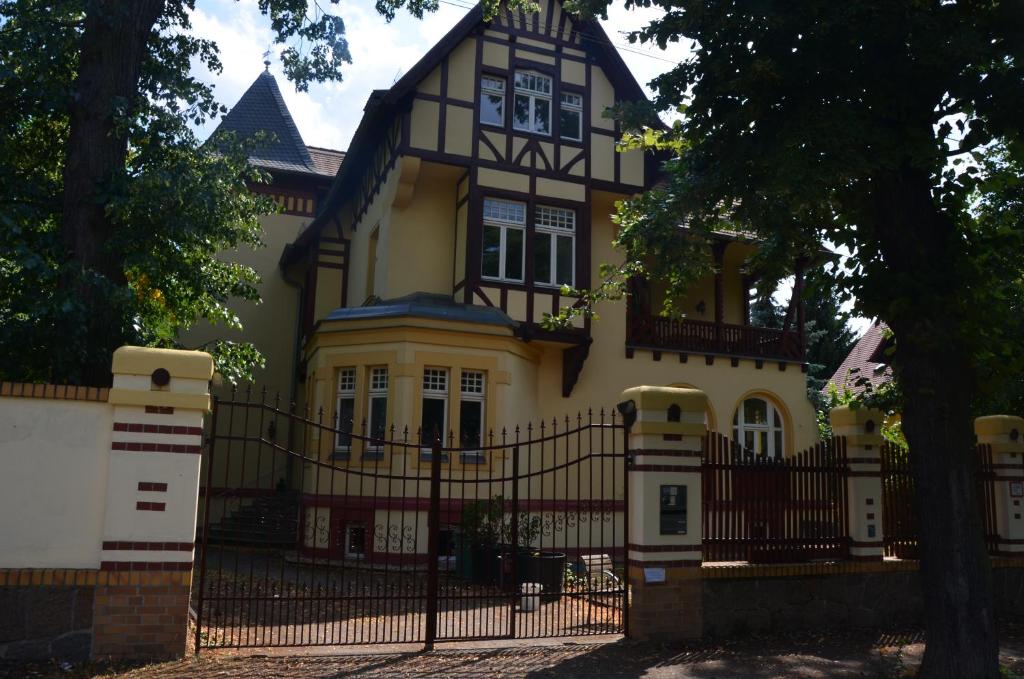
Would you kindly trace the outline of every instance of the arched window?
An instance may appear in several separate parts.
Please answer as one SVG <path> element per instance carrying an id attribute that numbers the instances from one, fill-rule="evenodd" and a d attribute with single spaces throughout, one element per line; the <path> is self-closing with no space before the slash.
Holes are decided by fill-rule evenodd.
<path id="1" fill-rule="evenodd" d="M 781 415 L 776 407 L 768 400 L 758 397 L 751 397 L 744 400 L 734 415 L 733 428 L 733 437 L 745 450 L 761 455 L 779 457 L 783 455 L 784 428 Z"/>

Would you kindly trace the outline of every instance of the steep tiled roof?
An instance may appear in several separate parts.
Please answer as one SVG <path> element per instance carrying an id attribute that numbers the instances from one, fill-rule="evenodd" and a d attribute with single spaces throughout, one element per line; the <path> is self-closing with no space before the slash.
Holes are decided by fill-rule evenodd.
<path id="1" fill-rule="evenodd" d="M 883 353 L 886 341 L 887 326 L 879 321 L 875 321 L 858 341 L 828 382 L 833 383 L 842 391 L 845 386 L 858 395 L 867 388 L 856 383 L 864 377 L 875 389 L 892 379 L 891 369 L 886 365 Z"/>
<path id="2" fill-rule="evenodd" d="M 333 177 L 335 176 L 345 156 L 345 152 L 317 147 L 307 146 L 307 149 L 311 157 L 318 174 Z"/>
<path id="3" fill-rule="evenodd" d="M 272 171 L 319 175 L 333 178 L 344 156 L 344 152 L 310 147 L 305 144 L 284 101 L 275 78 L 268 70 L 264 70 L 222 120 L 216 131 L 232 131 L 240 138 L 247 138 L 261 131 L 273 135 L 274 141 L 255 149 L 250 155 L 250 160 L 254 165 Z"/>

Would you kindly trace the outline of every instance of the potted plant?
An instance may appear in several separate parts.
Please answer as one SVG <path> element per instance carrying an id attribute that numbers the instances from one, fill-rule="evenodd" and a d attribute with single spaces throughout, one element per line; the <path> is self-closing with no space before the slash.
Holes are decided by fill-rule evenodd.
<path id="1" fill-rule="evenodd" d="M 462 511 L 456 565 L 457 575 L 478 583 L 488 583 L 496 580 L 499 549 L 499 542 L 504 534 L 504 501 L 500 495 L 488 500 L 478 500 L 465 505 Z"/>
<path id="2" fill-rule="evenodd" d="M 518 523 L 517 580 L 519 584 L 527 582 L 541 583 L 544 594 L 561 594 L 563 581 L 566 564 L 566 553 L 540 550 L 532 547 L 541 535 L 541 517 L 520 513 Z"/>

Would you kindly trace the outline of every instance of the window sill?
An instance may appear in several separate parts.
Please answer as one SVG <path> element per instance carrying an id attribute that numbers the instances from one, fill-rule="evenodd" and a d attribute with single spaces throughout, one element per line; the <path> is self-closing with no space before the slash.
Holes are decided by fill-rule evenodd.
<path id="1" fill-rule="evenodd" d="M 420 462 L 432 462 L 433 458 L 432 451 L 428 450 L 421 450 L 420 455 Z M 449 457 L 446 453 L 442 453 L 441 458 L 441 463 L 446 463 L 449 461 Z"/>
<path id="2" fill-rule="evenodd" d="M 487 460 L 483 452 L 464 452 L 459 455 L 461 464 L 468 464 L 472 465 L 481 464 L 486 464 Z"/>

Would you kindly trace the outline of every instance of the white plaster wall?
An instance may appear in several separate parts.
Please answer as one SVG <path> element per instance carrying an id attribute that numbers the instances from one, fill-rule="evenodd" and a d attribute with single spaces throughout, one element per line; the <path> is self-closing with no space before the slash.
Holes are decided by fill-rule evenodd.
<path id="1" fill-rule="evenodd" d="M 2 398 L 0 404 L 0 491 L 0 567 L 65 568 L 95 568 L 99 566 L 112 431 L 112 409 L 107 403 L 61 400 Z"/>

